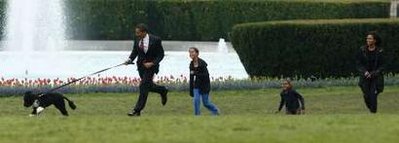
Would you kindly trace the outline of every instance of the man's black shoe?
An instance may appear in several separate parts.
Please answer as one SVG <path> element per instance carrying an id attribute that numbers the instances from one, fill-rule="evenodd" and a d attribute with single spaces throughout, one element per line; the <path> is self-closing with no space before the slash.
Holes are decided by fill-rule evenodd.
<path id="1" fill-rule="evenodd" d="M 167 89 L 162 93 L 161 94 L 161 101 L 162 105 L 165 105 L 167 102 L 167 97 L 168 89 Z"/>
<path id="2" fill-rule="evenodd" d="M 137 112 L 136 111 L 128 113 L 128 116 L 140 116 L 140 112 Z"/>

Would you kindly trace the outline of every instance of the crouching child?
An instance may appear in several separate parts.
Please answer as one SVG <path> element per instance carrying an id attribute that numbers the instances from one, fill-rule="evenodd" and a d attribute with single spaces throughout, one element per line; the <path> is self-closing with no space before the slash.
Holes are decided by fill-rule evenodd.
<path id="1" fill-rule="evenodd" d="M 305 108 L 304 99 L 298 92 L 294 90 L 290 80 L 284 80 L 282 83 L 282 92 L 280 93 L 281 99 L 279 107 L 277 112 L 280 112 L 284 105 L 285 105 L 286 114 L 293 115 L 304 114 Z"/>

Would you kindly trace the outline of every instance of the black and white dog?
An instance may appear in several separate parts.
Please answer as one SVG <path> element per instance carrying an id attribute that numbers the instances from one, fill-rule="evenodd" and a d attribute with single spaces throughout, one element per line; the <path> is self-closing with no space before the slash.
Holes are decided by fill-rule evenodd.
<path id="1" fill-rule="evenodd" d="M 26 91 L 23 98 L 24 102 L 24 106 L 27 107 L 33 106 L 33 110 L 31 114 L 29 115 L 32 116 L 39 115 L 45 108 L 51 105 L 54 105 L 64 116 L 68 116 L 68 113 L 65 107 L 65 104 L 64 99 L 67 100 L 68 103 L 71 109 L 76 109 L 76 105 L 70 100 L 64 96 L 60 93 L 47 93 L 40 95 L 34 94 L 30 91 L 27 92 Z"/>

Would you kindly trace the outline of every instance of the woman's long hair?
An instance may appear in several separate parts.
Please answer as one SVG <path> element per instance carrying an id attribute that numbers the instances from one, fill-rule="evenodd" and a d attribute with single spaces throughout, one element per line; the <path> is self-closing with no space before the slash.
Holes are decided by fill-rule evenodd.
<path id="1" fill-rule="evenodd" d="M 383 42 L 381 41 L 381 37 L 378 35 L 376 31 L 370 31 L 370 33 L 369 31 L 367 35 L 372 35 L 375 40 L 376 40 L 375 44 L 378 48 L 381 44 Z"/>

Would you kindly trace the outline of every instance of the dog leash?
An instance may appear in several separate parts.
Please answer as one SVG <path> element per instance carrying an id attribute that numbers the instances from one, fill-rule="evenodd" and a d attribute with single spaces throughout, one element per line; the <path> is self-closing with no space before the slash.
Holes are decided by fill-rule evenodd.
<path id="1" fill-rule="evenodd" d="M 77 79 L 75 79 L 69 82 L 59 86 L 51 89 L 45 92 L 41 93 L 39 93 L 39 97 L 40 97 L 45 94 L 48 93 L 52 92 L 61 88 L 69 85 L 83 79 L 96 74 L 106 71 L 110 69 L 124 65 L 127 65 L 125 64 L 127 63 L 123 63 L 121 64 L 120 64 L 110 67 L 106 68 L 90 74 Z M 126 64 L 133 64 L 135 63 L 130 62 L 129 62 L 129 63 Z"/>

